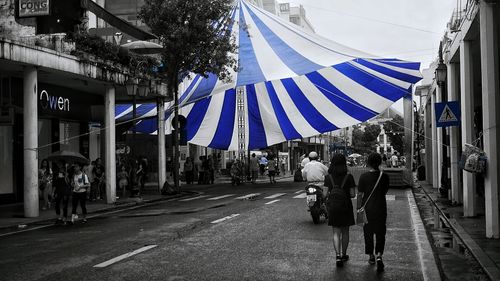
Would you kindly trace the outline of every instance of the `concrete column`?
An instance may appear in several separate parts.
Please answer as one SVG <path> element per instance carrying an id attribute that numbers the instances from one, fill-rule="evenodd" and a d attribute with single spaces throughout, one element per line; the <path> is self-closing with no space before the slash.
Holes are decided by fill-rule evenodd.
<path id="1" fill-rule="evenodd" d="M 114 86 L 107 86 L 106 90 L 105 99 L 105 168 L 106 192 L 106 199 L 108 204 L 113 204 L 116 200 L 116 155 L 115 132 L 115 90 Z"/>
<path id="2" fill-rule="evenodd" d="M 424 117 L 425 135 L 425 169 L 426 179 L 427 183 L 433 186 L 434 177 L 433 168 L 433 151 L 432 130 L 433 132 L 432 124 L 432 120 L 431 113 L 432 115 L 431 105 L 427 101 L 430 97 L 426 95 L 426 100 Z"/>
<path id="3" fill-rule="evenodd" d="M 165 135 L 165 110 L 164 101 L 161 97 L 157 103 L 158 123 L 158 135 L 157 133 L 158 139 L 158 182 L 159 190 L 161 190 L 166 180 L 166 158 Z"/>
<path id="4" fill-rule="evenodd" d="M 439 188 L 439 171 L 440 169 L 438 157 L 437 158 L 438 152 L 438 143 L 437 135 L 436 118 L 435 111 L 436 95 L 436 91 L 432 92 L 431 93 L 431 124 L 432 132 L 431 130 L 432 146 L 432 167 L 431 169 L 433 177 L 432 184 L 434 188 Z"/>
<path id="5" fill-rule="evenodd" d="M 463 203 L 463 193 L 462 186 L 460 180 L 459 174 L 460 170 L 458 166 L 459 156 L 459 146 L 460 142 L 459 127 L 449 127 L 450 137 L 450 146 L 449 151 L 451 167 L 450 166 L 451 184 L 451 196 L 452 202 L 457 203 Z M 448 101 L 458 101 L 459 99 L 460 86 L 458 82 L 459 82 L 459 68 L 457 64 L 453 63 L 449 63 L 447 67 L 448 71 L 447 78 L 448 76 Z"/>
<path id="6" fill-rule="evenodd" d="M 462 41 L 460 44 L 460 77 L 461 115 L 462 150 L 464 150 L 466 143 L 472 143 L 475 137 L 474 130 L 474 90 L 473 71 L 472 50 L 470 41 Z M 464 217 L 472 217 L 477 215 L 476 190 L 475 176 L 471 173 L 462 170 L 463 176 L 463 201 Z"/>
<path id="7" fill-rule="evenodd" d="M 498 148 L 500 141 L 500 131 L 497 129 L 500 122 L 500 105 L 498 47 L 498 42 L 494 12 L 495 4 L 489 4 L 481 0 L 480 9 L 480 34 L 481 56 L 482 93 L 484 148 L 488 161 L 488 171 L 485 177 L 485 206 L 486 236 L 489 238 L 500 238 L 499 205 L 499 184 L 500 168 L 499 164 L 500 151 Z"/>
<path id="8" fill-rule="evenodd" d="M 25 217 L 39 217 L 39 203 L 38 180 L 38 155 L 37 151 L 38 147 L 38 124 L 37 99 L 38 95 L 37 82 L 37 69 L 32 66 L 27 66 L 24 71 L 23 84 L 23 95 L 24 99 L 23 110 L 23 116 L 24 126 L 23 130 L 24 136 L 24 151 L 23 155 L 24 159 L 24 213 Z"/>
<path id="9" fill-rule="evenodd" d="M 443 175 L 443 171 L 442 167 L 444 164 L 443 154 L 443 150 L 444 136 L 442 127 L 438 128 L 436 126 L 436 142 L 437 148 L 436 152 L 437 163 L 436 170 L 437 168 L 437 181 L 436 188 L 440 188 L 441 187 L 441 183 L 442 177 L 446 177 L 446 175 Z M 436 88 L 436 98 L 434 102 L 439 103 L 443 101 L 442 97 L 443 87 L 438 85 Z M 434 123 L 435 125 L 436 123 L 436 119 Z M 436 116 L 433 117 L 436 118 Z"/>

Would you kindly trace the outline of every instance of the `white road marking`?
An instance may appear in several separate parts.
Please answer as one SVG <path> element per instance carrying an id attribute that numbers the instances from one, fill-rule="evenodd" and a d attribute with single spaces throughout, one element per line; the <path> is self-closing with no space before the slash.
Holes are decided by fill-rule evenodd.
<path id="1" fill-rule="evenodd" d="M 213 224 L 219 223 L 230 219 L 236 217 L 240 215 L 238 214 L 233 214 L 231 215 L 217 220 L 210 222 Z"/>
<path id="2" fill-rule="evenodd" d="M 253 193 L 251 194 L 250 194 L 243 196 L 235 198 L 235 199 L 239 200 L 243 200 L 253 197 L 255 197 L 261 194 L 262 193 Z"/>
<path id="3" fill-rule="evenodd" d="M 217 200 L 233 196 L 236 194 L 226 194 L 228 195 L 217 196 L 219 197 L 214 197 L 206 199 L 207 200 Z"/>
<path id="4" fill-rule="evenodd" d="M 295 194 L 297 194 L 305 191 L 303 190 L 298 190 L 300 191 L 296 191 Z"/>
<path id="5" fill-rule="evenodd" d="M 281 200 L 279 199 L 275 200 L 273 200 L 266 203 L 265 202 L 266 205 L 275 203 Z"/>
<path id="6" fill-rule="evenodd" d="M 136 250 L 119 256 L 99 264 L 92 266 L 98 268 L 103 268 L 120 261 L 130 257 L 146 251 L 151 249 L 157 247 L 157 245 L 149 245 Z"/>
<path id="7" fill-rule="evenodd" d="M 386 195 L 386 200 L 391 201 L 395 201 L 396 200 L 395 195 Z"/>
<path id="8" fill-rule="evenodd" d="M 208 197 L 208 195 L 200 195 L 202 196 L 196 196 L 198 197 L 189 198 L 180 200 L 178 201 L 184 202 L 191 201 L 203 198 Z"/>
<path id="9" fill-rule="evenodd" d="M 302 199 L 307 197 L 307 195 L 304 191 L 304 193 L 302 193 L 298 195 L 293 197 L 294 198 L 298 199 Z"/>
<path id="10" fill-rule="evenodd" d="M 264 198 L 266 199 L 273 199 L 284 195 L 287 193 L 278 193 L 267 197 Z"/>

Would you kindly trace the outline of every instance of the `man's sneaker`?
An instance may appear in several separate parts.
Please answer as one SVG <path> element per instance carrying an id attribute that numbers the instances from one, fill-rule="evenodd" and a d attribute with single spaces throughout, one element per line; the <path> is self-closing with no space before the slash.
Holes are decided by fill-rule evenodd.
<path id="1" fill-rule="evenodd" d="M 85 218 L 83 218 L 82 221 L 82 223 L 87 223 L 87 219 Z"/>
<path id="2" fill-rule="evenodd" d="M 342 254 L 342 261 L 345 262 L 349 260 L 349 255 L 344 254 L 343 256 Z"/>
<path id="3" fill-rule="evenodd" d="M 384 264 L 382 260 L 382 257 L 377 257 L 376 264 L 377 262 L 377 271 L 380 272 L 384 271 Z"/>
<path id="4" fill-rule="evenodd" d="M 374 255 L 370 255 L 368 262 L 369 264 L 374 265 L 375 263 L 375 256 Z"/>
<path id="5" fill-rule="evenodd" d="M 340 255 L 336 257 L 336 266 L 338 267 L 342 267 L 343 265 L 342 257 Z"/>

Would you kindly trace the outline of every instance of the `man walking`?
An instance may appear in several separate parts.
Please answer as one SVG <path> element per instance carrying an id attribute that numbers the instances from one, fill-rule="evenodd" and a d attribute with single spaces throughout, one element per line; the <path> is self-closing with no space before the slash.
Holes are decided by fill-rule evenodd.
<path id="1" fill-rule="evenodd" d="M 256 157 L 255 153 L 252 153 L 251 157 L 249 161 L 251 177 L 252 183 L 256 183 L 256 180 L 258 176 L 259 170 L 259 162 L 257 158 Z"/>

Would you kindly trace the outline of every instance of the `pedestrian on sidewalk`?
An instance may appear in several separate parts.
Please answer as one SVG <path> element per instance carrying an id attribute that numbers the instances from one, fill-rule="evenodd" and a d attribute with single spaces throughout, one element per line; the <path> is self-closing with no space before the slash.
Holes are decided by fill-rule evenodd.
<path id="1" fill-rule="evenodd" d="M 259 161 L 260 168 L 260 172 L 261 176 L 264 175 L 266 168 L 268 164 L 268 161 L 265 155 L 262 155 Z"/>
<path id="2" fill-rule="evenodd" d="M 104 197 L 104 193 L 103 195 L 104 187 L 103 189 L 105 178 L 104 174 L 105 170 L 105 169 L 100 158 L 95 159 L 95 163 L 94 167 L 92 171 L 94 180 L 94 184 L 91 196 L 92 200 L 99 200 Z"/>
<path id="3" fill-rule="evenodd" d="M 347 250 L 350 238 L 349 233 L 349 227 L 355 224 L 353 209 L 351 198 L 355 198 L 355 190 L 356 184 L 353 176 L 348 173 L 346 157 L 340 154 L 335 154 L 332 158 L 328 172 L 328 176 L 325 179 L 325 186 L 328 187 L 328 225 L 333 227 L 333 242 L 336 255 L 336 265 L 339 267 L 343 266 L 343 263 L 349 260 L 349 255 L 347 255 Z"/>
<path id="4" fill-rule="evenodd" d="M 254 153 L 253 152 L 249 161 L 250 170 L 251 176 L 251 181 L 252 183 L 256 183 L 256 179 L 257 179 L 260 167 L 259 165 L 259 161 L 256 157 L 256 154 Z"/>
<path id="5" fill-rule="evenodd" d="M 377 153 L 373 153 L 369 155 L 367 162 L 370 171 L 361 175 L 358 184 L 358 201 L 361 197 L 361 203 L 357 206 L 364 206 L 367 220 L 363 227 L 365 244 L 365 252 L 369 257 L 368 264 L 377 264 L 377 271 L 384 271 L 384 264 L 382 258 L 385 246 L 386 227 L 387 213 L 386 194 L 389 188 L 389 176 L 378 169 L 382 162 L 382 157 Z M 374 247 L 374 235 L 376 239 L 375 250 Z M 374 255 L 374 249 L 376 256 Z"/>
<path id="6" fill-rule="evenodd" d="M 207 160 L 208 176 L 208 181 L 210 184 L 214 184 L 215 178 L 215 164 L 213 155 L 209 155 Z"/>
<path id="7" fill-rule="evenodd" d="M 194 163 L 191 157 L 187 157 L 185 162 L 184 165 L 184 170 L 186 182 L 187 184 L 191 184 L 193 183 L 194 171 Z"/>
<path id="8" fill-rule="evenodd" d="M 66 163 L 62 162 L 58 162 L 54 167 L 53 182 L 55 205 L 55 210 L 58 217 L 55 224 L 66 224 L 67 222 L 68 211 L 69 199 L 71 194 L 71 190 Z M 62 215 L 61 212 L 61 202 L 62 204 Z"/>
<path id="9" fill-rule="evenodd" d="M 53 192 L 52 189 L 52 178 L 53 174 L 48 161 L 47 159 L 43 159 L 41 163 L 40 169 L 39 172 L 39 189 L 41 196 L 42 194 L 43 201 L 42 210 L 50 209 L 51 207 L 51 197 Z"/>
<path id="10" fill-rule="evenodd" d="M 275 177 L 276 173 L 276 166 L 277 166 L 276 162 L 274 158 L 274 156 L 269 156 L 268 165 L 268 174 L 270 181 L 270 183 L 276 183 Z"/>
<path id="11" fill-rule="evenodd" d="M 117 175 L 118 181 L 119 190 L 122 190 L 122 198 L 125 198 L 126 194 L 126 190 L 128 186 L 129 182 L 129 175 L 128 173 L 125 165 L 121 165 L 120 167 L 120 171 Z"/>
<path id="12" fill-rule="evenodd" d="M 74 174 L 71 180 L 73 190 L 72 195 L 72 214 L 71 223 L 74 223 L 75 219 L 77 219 L 77 214 L 76 212 L 79 203 L 82 210 L 82 222 L 87 223 L 86 216 L 87 212 L 86 207 L 86 202 L 87 192 L 90 187 L 90 183 L 86 174 L 82 172 L 80 163 L 74 166 Z"/>

